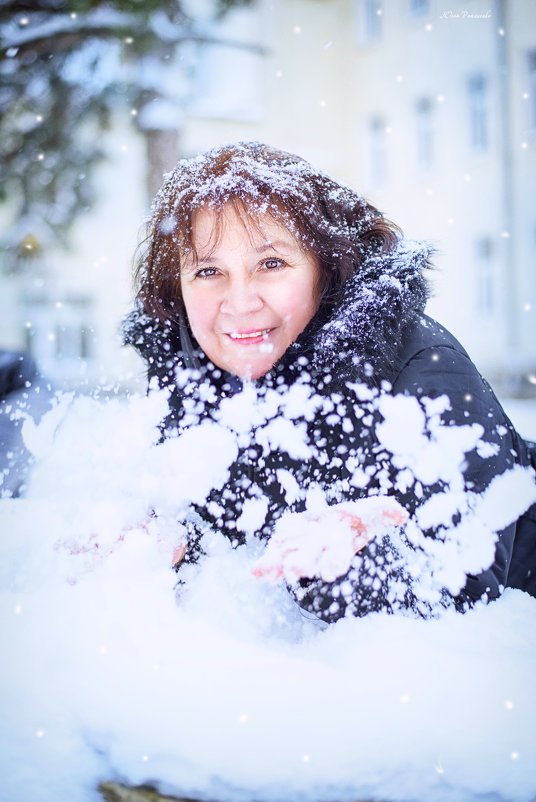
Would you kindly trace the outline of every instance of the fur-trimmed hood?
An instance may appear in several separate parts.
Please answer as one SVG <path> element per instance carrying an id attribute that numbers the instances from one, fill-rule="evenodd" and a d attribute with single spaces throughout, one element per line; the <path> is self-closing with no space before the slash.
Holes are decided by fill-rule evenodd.
<path id="1" fill-rule="evenodd" d="M 314 319 L 310 328 L 290 348 L 288 354 L 298 352 L 306 354 L 315 375 L 331 372 L 337 381 L 351 380 L 378 383 L 383 379 L 390 379 L 391 373 L 397 369 L 397 354 L 403 334 L 423 311 L 430 293 L 424 271 L 430 267 L 429 261 L 434 249 L 429 243 L 401 239 L 394 250 L 386 254 L 373 254 L 368 256 L 345 286 L 342 298 L 326 319 L 322 312 Z"/>
<path id="2" fill-rule="evenodd" d="M 338 383 L 349 380 L 378 384 L 384 379 L 389 380 L 397 368 L 397 355 L 403 334 L 424 310 L 429 294 L 428 283 L 424 274 L 434 249 L 429 243 L 401 239 L 394 250 L 386 254 L 370 253 L 347 283 L 339 302 L 334 305 L 323 304 L 307 328 L 290 347 L 271 373 L 294 372 L 305 363 L 303 357 L 307 360 L 307 371 L 315 376 L 330 373 Z M 147 363 L 149 378 L 156 376 L 161 386 L 173 384 L 174 370 L 185 366 L 178 321 L 159 322 L 136 306 L 123 323 L 123 342 L 134 346 Z M 199 352 L 202 369 L 210 367 L 205 355 Z"/>

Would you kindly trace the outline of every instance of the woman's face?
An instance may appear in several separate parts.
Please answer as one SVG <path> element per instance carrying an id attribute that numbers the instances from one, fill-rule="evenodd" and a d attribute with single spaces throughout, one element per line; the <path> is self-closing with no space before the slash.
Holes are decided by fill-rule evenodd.
<path id="1" fill-rule="evenodd" d="M 319 276 L 319 266 L 315 257 L 305 252 L 287 229 L 268 215 L 259 215 L 258 226 L 249 226 L 238 217 L 233 207 L 229 205 L 223 209 L 219 242 L 215 235 L 216 213 L 208 208 L 198 211 L 194 217 L 192 238 L 198 257 L 197 263 L 187 256 L 181 259 L 181 290 L 190 326 L 199 345 L 214 364 L 232 374 L 254 380 L 265 374 L 281 357 L 307 325 L 317 310 L 316 288 Z"/>

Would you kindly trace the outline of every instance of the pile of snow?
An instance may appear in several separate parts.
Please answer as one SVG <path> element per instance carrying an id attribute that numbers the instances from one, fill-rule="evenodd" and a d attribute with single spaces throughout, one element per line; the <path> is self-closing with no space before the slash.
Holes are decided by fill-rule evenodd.
<path id="1" fill-rule="evenodd" d="M 240 802 L 247 800 L 354 800 L 362 798 L 440 802 L 482 800 L 529 802 L 536 794 L 536 696 L 533 689 L 536 660 L 536 599 L 510 589 L 497 601 L 462 615 L 449 612 L 434 621 L 378 614 L 325 626 L 301 613 L 282 584 L 264 583 L 251 573 L 263 550 L 255 541 L 237 550 L 216 534 L 208 539 L 208 556 L 200 566 L 188 566 L 189 579 L 176 600 L 169 556 L 181 538 L 180 517 L 189 503 L 223 484 L 236 453 L 236 434 L 228 422 L 245 423 L 232 404 L 225 412 L 226 426 L 205 422 L 178 439 L 157 446 L 158 424 L 165 413 L 165 397 L 157 394 L 124 402 L 64 397 L 38 428 L 26 424 L 25 439 L 39 459 L 27 497 L 0 501 L 1 605 L 4 637 L 1 682 L 3 688 L 1 738 L 2 798 L 35 802 L 97 802 L 99 781 L 119 778 L 131 783 L 156 782 L 163 792 Z M 412 471 L 454 471 L 455 459 L 438 462 L 423 441 L 414 455 L 388 425 L 398 411 L 390 410 L 382 435 Z M 498 503 L 511 496 L 511 475 L 482 498 L 472 523 L 484 526 Z M 485 560 L 490 541 L 482 535 L 482 551 L 468 555 L 472 561 Z M 436 519 L 453 500 L 446 499 L 425 514 Z M 479 432 L 459 433 L 465 447 Z M 234 404 L 252 405 L 251 399 L 237 397 Z M 158 521 L 147 516 L 151 508 L 159 511 Z M 459 532 L 457 556 L 465 543 Z"/>

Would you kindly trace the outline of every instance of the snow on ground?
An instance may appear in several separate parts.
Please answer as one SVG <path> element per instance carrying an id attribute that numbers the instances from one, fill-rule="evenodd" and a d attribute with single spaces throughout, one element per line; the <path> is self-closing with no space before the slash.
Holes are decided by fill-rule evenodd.
<path id="1" fill-rule="evenodd" d="M 189 498 L 222 481 L 235 452 L 225 433 L 209 425 L 192 439 L 154 448 L 155 428 L 163 413 L 162 397 L 103 402 L 67 397 L 39 429 L 26 428 L 26 439 L 40 457 L 27 498 L 0 501 L 0 614 L 3 633 L 0 797 L 11 802 L 96 802 L 99 780 L 156 781 L 164 792 L 224 800 L 354 800 L 361 798 L 413 802 L 531 802 L 536 796 L 536 695 L 533 690 L 536 661 L 536 600 L 512 589 L 491 605 L 429 621 L 381 614 L 341 621 L 327 628 L 302 615 L 281 586 L 261 583 L 250 572 L 260 550 L 253 544 L 237 551 L 215 536 L 203 566 L 191 568 L 192 578 L 177 605 L 168 555 L 181 534 L 174 522 Z M 159 507 L 162 524 L 146 521 L 150 505 Z"/>

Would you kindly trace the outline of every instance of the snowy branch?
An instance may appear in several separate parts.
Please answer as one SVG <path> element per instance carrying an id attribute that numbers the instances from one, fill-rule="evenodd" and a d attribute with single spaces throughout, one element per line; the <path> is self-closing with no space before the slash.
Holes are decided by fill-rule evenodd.
<path id="1" fill-rule="evenodd" d="M 91 37 L 123 39 L 127 37 L 147 39 L 151 34 L 171 45 L 176 45 L 186 41 L 225 46 L 265 55 L 268 49 L 258 44 L 220 37 L 196 29 L 188 23 L 179 24 L 170 20 L 162 12 L 149 17 L 148 24 L 137 15 L 120 12 L 109 9 L 98 9 L 93 12 L 78 16 L 64 15 L 9 32 L 0 30 L 0 49 L 3 57 L 11 50 L 21 51 L 50 52 L 52 38 L 54 42 L 54 51 L 67 50 Z"/>

